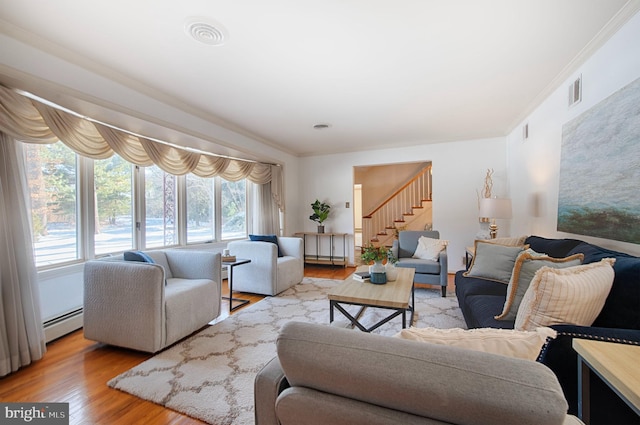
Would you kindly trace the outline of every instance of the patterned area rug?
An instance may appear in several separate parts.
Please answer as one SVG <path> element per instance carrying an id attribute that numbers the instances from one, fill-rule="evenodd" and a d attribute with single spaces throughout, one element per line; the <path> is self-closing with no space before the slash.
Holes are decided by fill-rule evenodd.
<path id="1" fill-rule="evenodd" d="M 312 278 L 304 278 L 303 282 L 275 297 L 269 297 L 182 341 L 108 382 L 109 386 L 126 392 L 212 424 L 232 424 L 237 425 L 254 424 L 253 403 L 253 381 L 256 374 L 275 354 L 275 340 L 281 326 L 288 321 L 299 321 L 329 324 L 329 304 L 326 293 L 341 281 Z M 443 299 L 438 289 L 415 289 L 416 312 L 413 326 L 443 328 L 466 327 L 455 296 L 451 294 Z M 389 310 L 368 308 L 360 321 L 366 324 L 371 324 L 388 315 Z M 401 317 L 397 317 L 376 330 L 375 333 L 392 336 L 401 330 Z M 348 322 L 336 310 L 334 326 L 346 326 Z"/>

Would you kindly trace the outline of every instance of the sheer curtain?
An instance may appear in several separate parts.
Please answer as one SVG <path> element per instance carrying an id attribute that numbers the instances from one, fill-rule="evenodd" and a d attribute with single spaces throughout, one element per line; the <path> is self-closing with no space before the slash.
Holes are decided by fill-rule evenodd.
<path id="1" fill-rule="evenodd" d="M 26 180 L 23 150 L 21 144 L 0 131 L 0 311 L 0 376 L 4 376 L 42 357 L 46 350 L 45 340 L 40 311 L 39 295 L 37 285 L 37 274 L 33 254 L 30 220 L 30 210 L 26 196 L 28 192 Z"/>

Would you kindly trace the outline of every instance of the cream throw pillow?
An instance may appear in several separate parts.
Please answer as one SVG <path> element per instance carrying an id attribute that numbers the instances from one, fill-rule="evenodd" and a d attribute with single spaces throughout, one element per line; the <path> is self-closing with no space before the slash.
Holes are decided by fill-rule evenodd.
<path id="1" fill-rule="evenodd" d="M 481 240 L 485 242 L 508 246 L 520 246 L 524 245 L 527 237 L 526 235 L 518 237 L 505 237 L 491 239 Z"/>
<path id="2" fill-rule="evenodd" d="M 562 269 L 543 267 L 536 272 L 523 298 L 517 313 L 514 328 L 523 331 L 532 330 L 541 326 L 550 326 L 556 324 L 570 324 L 584 326 L 591 326 L 601 311 L 612 286 L 614 277 L 613 265 L 616 259 L 606 258 L 599 262 Z"/>
<path id="3" fill-rule="evenodd" d="M 552 258 L 529 249 L 520 253 L 516 259 L 511 278 L 508 285 L 506 298 L 502 313 L 494 317 L 497 320 L 515 320 L 521 301 L 535 274 L 541 267 L 564 268 L 581 265 L 584 258 L 584 254 L 577 254 L 564 258 Z"/>
<path id="4" fill-rule="evenodd" d="M 434 239 L 421 236 L 418 241 L 418 244 L 414 253 L 412 257 L 414 258 L 438 261 L 440 252 L 445 249 L 448 244 L 448 241 L 440 239 Z"/>
<path id="5" fill-rule="evenodd" d="M 443 345 L 447 345 L 523 359 L 536 360 L 548 337 L 556 338 L 556 331 L 547 327 L 542 327 L 529 332 L 506 329 L 481 328 L 468 330 L 459 328 L 448 329 L 420 328 L 412 327 L 401 331 L 395 336 L 400 338 Z"/>

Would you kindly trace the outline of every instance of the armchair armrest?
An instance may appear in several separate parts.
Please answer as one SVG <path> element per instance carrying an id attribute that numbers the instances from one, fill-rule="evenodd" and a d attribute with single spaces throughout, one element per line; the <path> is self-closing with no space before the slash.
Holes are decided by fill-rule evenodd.
<path id="1" fill-rule="evenodd" d="M 165 320 L 164 294 L 165 286 L 165 271 L 160 265 L 137 262 L 95 260 L 84 264 L 84 332 L 85 338 L 119 346 L 124 346 L 144 351 L 155 352 L 163 346 L 166 336 L 164 326 L 160 326 Z M 134 328 L 131 323 L 137 323 Z"/>
<path id="2" fill-rule="evenodd" d="M 278 241 L 280 249 L 284 256 L 291 256 L 302 259 L 304 254 L 303 243 L 302 238 L 296 237 L 278 237 Z"/>
<path id="3" fill-rule="evenodd" d="M 256 376 L 254 384 L 255 425 L 280 425 L 275 413 L 274 408 L 278 397 L 282 391 L 289 387 L 289 385 L 283 372 L 278 358 L 274 357 L 271 361 L 264 366 Z"/>

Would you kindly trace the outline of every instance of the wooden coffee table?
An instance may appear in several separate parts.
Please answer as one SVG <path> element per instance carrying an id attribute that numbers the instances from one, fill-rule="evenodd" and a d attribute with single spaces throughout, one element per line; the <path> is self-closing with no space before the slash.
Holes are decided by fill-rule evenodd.
<path id="1" fill-rule="evenodd" d="M 341 312 L 355 326 L 365 332 L 371 332 L 397 316 L 402 315 L 402 329 L 406 328 L 406 311 L 411 312 L 409 324 L 413 323 L 414 313 L 414 280 L 415 268 L 398 268 L 398 275 L 397 280 L 380 285 L 354 280 L 351 276 L 329 292 L 328 296 L 330 303 L 330 322 L 334 321 L 334 308 Z M 359 320 L 367 307 L 372 307 L 393 310 L 390 315 L 368 328 L 361 324 Z M 341 304 L 362 306 L 354 317 Z M 357 271 L 365 271 L 367 267 L 361 267 Z"/>

